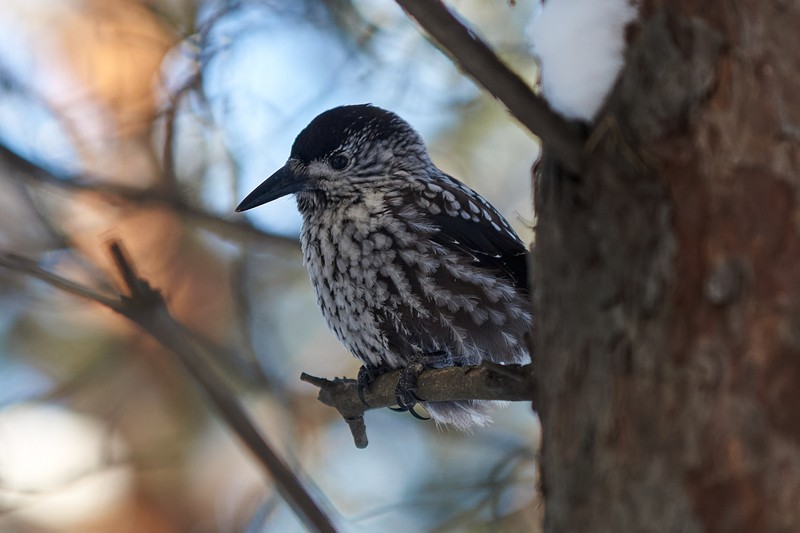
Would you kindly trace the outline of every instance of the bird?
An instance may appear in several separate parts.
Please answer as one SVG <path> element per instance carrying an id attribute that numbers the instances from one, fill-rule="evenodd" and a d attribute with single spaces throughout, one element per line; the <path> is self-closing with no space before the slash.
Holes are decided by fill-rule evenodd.
<path id="1" fill-rule="evenodd" d="M 303 260 L 325 321 L 341 343 L 362 363 L 358 384 L 367 386 L 377 374 L 401 368 L 414 375 L 398 384 L 397 399 L 401 408 L 410 409 L 418 399 L 412 379 L 424 368 L 474 365 L 486 360 L 502 364 L 522 364 L 530 361 L 527 339 L 532 323 L 526 246 L 499 211 L 474 190 L 444 172 L 432 162 L 424 141 L 414 128 L 395 113 L 370 104 L 337 106 L 318 115 L 296 136 L 287 162 L 243 199 L 235 211 L 242 212 L 294 193 L 302 221 L 300 238 Z M 429 402 L 420 401 L 435 422 L 466 430 L 489 423 L 497 402 L 473 400 Z"/>

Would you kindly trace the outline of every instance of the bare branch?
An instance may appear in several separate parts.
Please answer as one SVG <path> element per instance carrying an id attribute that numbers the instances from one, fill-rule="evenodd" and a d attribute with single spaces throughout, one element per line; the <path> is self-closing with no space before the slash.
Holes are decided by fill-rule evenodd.
<path id="1" fill-rule="evenodd" d="M 418 377 L 416 391 L 418 396 L 427 401 L 487 400 L 514 401 L 528 401 L 532 398 L 535 385 L 530 365 L 502 365 L 484 361 L 481 365 L 424 370 Z M 320 388 L 318 400 L 338 410 L 350 427 L 357 448 L 365 448 L 368 443 L 363 417 L 365 411 L 396 405 L 395 392 L 402 370 L 396 370 L 377 377 L 364 392 L 365 403 L 359 398 L 356 380 L 343 378 L 328 379 L 302 374 L 301 380 Z"/>
<path id="2" fill-rule="evenodd" d="M 225 238 L 252 243 L 259 243 L 274 248 L 279 246 L 283 250 L 300 250 L 296 240 L 262 231 L 245 222 L 239 222 L 226 219 L 191 205 L 179 195 L 158 189 L 145 189 L 107 183 L 101 178 L 86 179 L 80 176 L 57 176 L 46 169 L 22 157 L 4 145 L 0 143 L 0 158 L 5 160 L 20 173 L 12 176 L 23 182 L 27 181 L 56 187 L 70 191 L 85 192 L 96 195 L 108 200 L 133 203 L 141 206 L 150 205 L 165 207 L 180 215 Z"/>
<path id="3" fill-rule="evenodd" d="M 214 372 L 200 346 L 184 327 L 172 317 L 161 294 L 139 276 L 119 243 L 115 241 L 110 243 L 111 254 L 130 294 L 116 299 L 101 295 L 87 288 L 44 270 L 31 260 L 7 253 L 0 253 L 0 266 L 33 276 L 70 293 L 99 303 L 117 312 L 133 322 L 171 351 L 182 366 L 201 387 L 222 418 L 272 477 L 278 490 L 297 515 L 311 531 L 335 532 L 332 521 L 307 491 L 296 473 L 287 466 L 261 434 L 252 420 L 227 384 Z"/>
<path id="4" fill-rule="evenodd" d="M 584 140 L 578 129 L 552 110 L 546 101 L 533 93 L 529 86 L 492 51 L 486 43 L 465 26 L 438 0 L 397 0 L 398 4 L 429 34 L 443 52 L 450 56 L 455 64 L 506 106 L 510 113 L 530 131 L 541 138 L 544 145 L 569 171 L 580 173 Z"/>
<path id="5" fill-rule="evenodd" d="M 0 267 L 25 274 L 41 280 L 56 288 L 73 295 L 99 303 L 119 313 L 122 309 L 122 303 L 120 299 L 103 295 L 89 288 L 44 270 L 39 267 L 34 261 L 10 252 L 0 251 Z"/>

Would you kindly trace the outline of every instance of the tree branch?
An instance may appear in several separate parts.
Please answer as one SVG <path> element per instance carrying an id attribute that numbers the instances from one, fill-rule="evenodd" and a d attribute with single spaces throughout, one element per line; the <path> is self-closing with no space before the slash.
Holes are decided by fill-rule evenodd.
<path id="1" fill-rule="evenodd" d="M 502 365 L 484 361 L 481 365 L 424 370 L 418 377 L 416 391 L 418 396 L 427 401 L 488 400 L 513 401 L 530 401 L 535 387 L 530 365 Z M 368 443 L 363 416 L 366 411 L 396 405 L 395 392 L 402 370 L 396 370 L 377 377 L 364 392 L 365 403 L 359 398 L 356 380 L 343 378 L 325 379 L 302 373 L 301 380 L 320 388 L 318 399 L 323 403 L 337 409 L 350 427 L 356 447 L 365 448 Z"/>
<path id="2" fill-rule="evenodd" d="M 105 296 L 42 269 L 33 261 L 13 254 L 0 252 L 0 266 L 36 277 L 60 289 L 101 304 L 115 311 L 136 324 L 173 353 L 180 364 L 200 386 L 223 419 L 236 434 L 275 482 L 278 491 L 309 530 L 324 532 L 336 532 L 332 521 L 307 491 L 298 477 L 283 461 L 261 434 L 252 420 L 227 384 L 216 374 L 208 363 L 202 349 L 186 329 L 172 317 L 161 294 L 150 286 L 148 282 L 139 276 L 118 242 L 114 241 L 110 243 L 110 252 L 128 291 L 128 295 L 115 298 Z"/>
<path id="3" fill-rule="evenodd" d="M 29 259 L 10 252 L 0 252 L 0 267 L 10 270 L 22 273 L 43 281 L 58 289 L 78 297 L 94 301 L 117 312 L 121 312 L 122 308 L 122 304 L 119 298 L 112 297 L 104 295 L 89 288 L 39 268 L 37 264 Z"/>
<path id="4" fill-rule="evenodd" d="M 190 204 L 179 195 L 165 190 L 153 189 L 145 189 L 108 183 L 100 178 L 87 179 L 79 176 L 57 176 L 45 168 L 22 157 L 4 145 L 0 143 L 0 157 L 23 175 L 13 176 L 22 181 L 29 181 L 71 191 L 85 192 L 99 196 L 105 199 L 134 203 L 142 206 L 151 205 L 166 207 L 174 212 L 223 237 L 234 240 L 263 244 L 272 248 L 279 247 L 285 250 L 299 250 L 297 240 L 264 232 L 247 223 L 225 219 Z"/>
<path id="5" fill-rule="evenodd" d="M 584 139 L 577 128 L 551 109 L 545 100 L 533 93 L 529 86 L 490 49 L 487 44 L 456 18 L 440 0 L 396 0 L 403 10 L 416 21 L 432 38 L 441 50 L 451 57 L 455 64 L 506 106 L 510 113 L 531 132 L 541 138 L 548 149 L 568 170 L 578 174 L 581 168 Z"/>

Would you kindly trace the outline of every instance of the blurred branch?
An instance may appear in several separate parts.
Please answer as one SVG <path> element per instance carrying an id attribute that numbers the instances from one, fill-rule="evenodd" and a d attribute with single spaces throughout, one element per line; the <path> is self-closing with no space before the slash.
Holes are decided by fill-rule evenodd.
<path id="1" fill-rule="evenodd" d="M 164 135 L 162 159 L 163 159 L 163 167 L 162 180 L 164 188 L 172 194 L 176 194 L 178 182 L 175 170 L 175 125 L 177 117 L 177 113 L 180 102 L 187 92 L 195 87 L 198 77 L 193 77 L 191 81 L 175 93 L 169 96 L 170 102 L 165 111 L 163 116 L 164 120 Z"/>
<path id="2" fill-rule="evenodd" d="M 535 386 L 530 365 L 504 365 L 488 362 L 473 366 L 451 367 L 425 370 L 417 378 L 416 395 L 427 401 L 488 400 L 511 401 L 529 401 Z M 300 379 L 320 388 L 318 400 L 338 410 L 350 427 L 356 446 L 360 448 L 366 447 L 368 443 L 363 415 L 366 411 L 396 405 L 395 393 L 402 371 L 398 369 L 377 377 L 364 392 L 364 402 L 359 398 L 356 380 L 343 378 L 328 379 L 302 374 Z"/>
<path id="3" fill-rule="evenodd" d="M 178 195 L 161 189 L 144 189 L 108 183 L 99 178 L 88 179 L 78 176 L 57 176 L 43 167 L 22 157 L 4 145 L 0 143 L 0 157 L 19 173 L 12 176 L 23 182 L 30 182 L 57 187 L 64 190 L 76 192 L 84 192 L 96 195 L 110 201 L 121 201 L 142 206 L 153 205 L 167 208 L 224 238 L 249 243 L 253 243 L 299 250 L 298 242 L 294 239 L 264 232 L 247 223 L 232 221 L 191 205 Z"/>
<path id="4" fill-rule="evenodd" d="M 39 268 L 37 264 L 29 259 L 10 252 L 0 251 L 0 267 L 26 274 L 43 281 L 60 290 L 79 297 L 97 302 L 117 312 L 121 312 L 122 308 L 121 301 L 117 298 L 103 295 L 89 288 L 61 277 Z"/>
<path id="5" fill-rule="evenodd" d="M 167 93 L 167 103 L 162 113 L 164 124 L 164 133 L 162 157 L 162 181 L 164 189 L 171 194 L 178 195 L 178 180 L 175 165 L 176 122 L 178 117 L 178 111 L 181 104 L 191 93 L 201 91 L 203 79 L 203 69 L 198 69 L 180 86 L 173 91 Z"/>
<path id="6" fill-rule="evenodd" d="M 298 477 L 282 460 L 263 437 L 241 404 L 227 385 L 212 369 L 205 359 L 202 349 L 184 327 L 172 317 L 160 292 L 152 288 L 147 281 L 139 277 L 118 241 L 112 241 L 109 247 L 113 260 L 125 283 L 128 294 L 115 297 L 108 297 L 42 269 L 34 261 L 13 254 L 0 251 L 0 266 L 35 277 L 71 294 L 97 302 L 115 311 L 137 325 L 171 351 L 182 366 L 201 387 L 222 418 L 272 477 L 279 492 L 302 521 L 312 531 L 335 532 L 332 521 L 306 490 Z"/>
<path id="7" fill-rule="evenodd" d="M 544 145 L 570 171 L 579 173 L 581 168 L 584 139 L 577 128 L 551 109 L 545 100 L 533 93 L 529 86 L 497 56 L 487 44 L 457 19 L 440 0 L 396 0 L 403 10 L 419 24 L 433 39 L 442 51 L 452 58 L 454 63 L 505 105 L 511 114 L 531 132 L 541 138 Z"/>

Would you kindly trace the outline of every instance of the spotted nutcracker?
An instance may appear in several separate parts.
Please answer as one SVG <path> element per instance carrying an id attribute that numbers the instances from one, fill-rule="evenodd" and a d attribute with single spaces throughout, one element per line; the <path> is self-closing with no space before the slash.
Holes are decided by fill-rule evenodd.
<path id="1" fill-rule="evenodd" d="M 359 375 L 362 384 L 382 371 L 413 366 L 439 367 L 476 364 L 484 360 L 502 363 L 523 363 L 530 360 L 524 337 L 531 327 L 525 246 L 501 214 L 479 194 L 435 167 L 420 136 L 409 124 L 393 113 L 371 105 L 352 105 L 334 108 L 317 116 L 295 139 L 288 162 L 253 191 L 237 206 L 237 211 L 247 210 L 293 193 L 303 220 L 301 243 L 305 263 L 324 318 L 337 337 L 364 365 Z M 422 402 L 435 421 L 463 428 L 488 423 L 491 402 L 473 401 Z M 412 407 L 415 399 L 413 384 L 403 380 L 397 392 L 399 406 Z"/>

